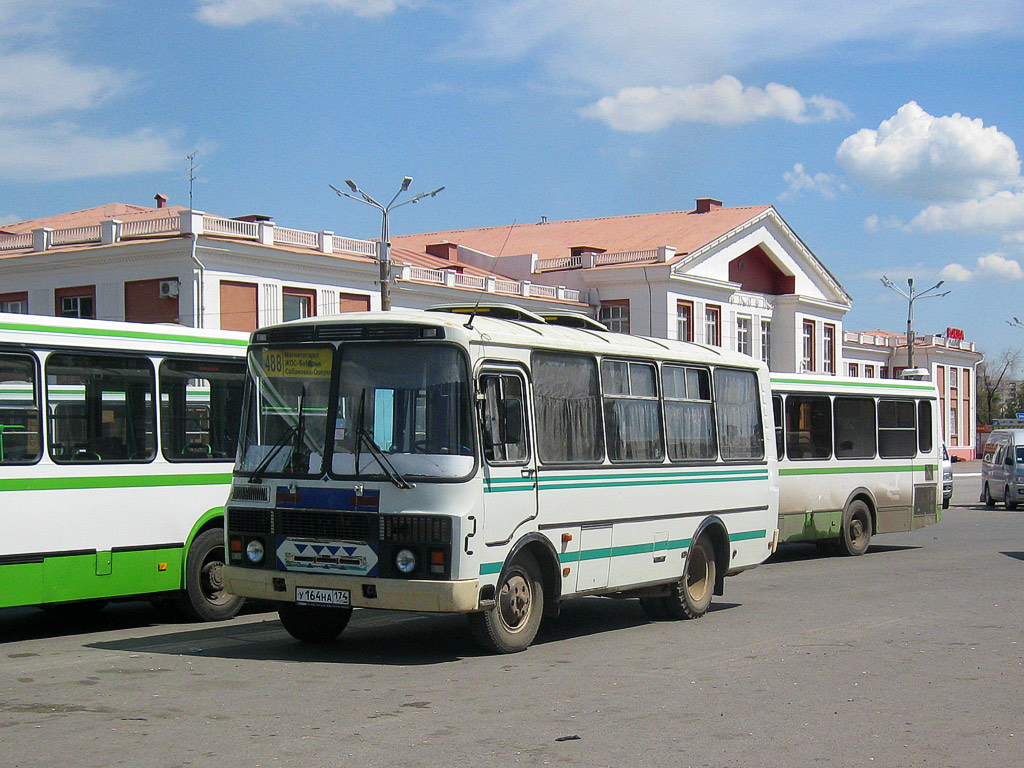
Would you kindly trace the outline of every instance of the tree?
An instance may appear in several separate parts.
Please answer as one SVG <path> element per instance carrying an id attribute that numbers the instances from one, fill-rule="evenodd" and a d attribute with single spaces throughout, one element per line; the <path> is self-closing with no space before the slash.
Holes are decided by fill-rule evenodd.
<path id="1" fill-rule="evenodd" d="M 978 391 L 977 418 L 979 424 L 991 424 L 994 418 L 1001 418 L 1005 407 L 1001 391 L 1001 385 L 1014 379 L 1017 374 L 1024 352 L 1019 348 L 1008 348 L 991 358 L 987 356 L 984 362 L 977 366 L 977 387 Z"/>

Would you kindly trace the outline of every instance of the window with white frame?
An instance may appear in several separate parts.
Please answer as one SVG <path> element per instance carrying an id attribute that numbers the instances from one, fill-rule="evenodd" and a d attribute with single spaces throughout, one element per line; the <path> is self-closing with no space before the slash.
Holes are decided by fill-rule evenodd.
<path id="1" fill-rule="evenodd" d="M 721 307 L 709 304 L 705 306 L 705 343 L 710 346 L 721 346 Z"/>
<path id="2" fill-rule="evenodd" d="M 823 369 L 825 373 L 834 375 L 836 371 L 835 368 L 835 326 L 831 324 L 824 324 L 823 329 Z"/>
<path id="3" fill-rule="evenodd" d="M 815 324 L 813 320 L 804 320 L 802 327 L 802 353 L 801 370 L 804 372 L 811 372 L 815 371 Z"/>
<path id="4" fill-rule="evenodd" d="M 621 300 L 610 300 L 601 302 L 599 314 L 599 319 L 610 331 L 629 334 L 630 330 L 630 311 L 628 298 Z"/>
<path id="5" fill-rule="evenodd" d="M 693 334 L 694 306 L 692 301 L 684 300 L 677 300 L 677 339 L 681 341 L 693 341 Z"/>
<path id="6" fill-rule="evenodd" d="M 736 321 L 737 325 L 736 348 L 738 352 L 748 355 L 752 355 L 752 340 L 751 336 L 752 330 L 752 317 L 739 315 Z"/>
<path id="7" fill-rule="evenodd" d="M 761 319 L 760 324 L 761 359 L 770 369 L 771 363 L 771 320 Z"/>

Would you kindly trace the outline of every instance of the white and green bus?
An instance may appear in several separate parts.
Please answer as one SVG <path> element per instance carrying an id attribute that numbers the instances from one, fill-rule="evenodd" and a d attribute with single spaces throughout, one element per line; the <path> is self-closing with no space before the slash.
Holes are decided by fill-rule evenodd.
<path id="1" fill-rule="evenodd" d="M 875 379 L 778 373 L 771 376 L 780 484 L 779 526 L 781 542 L 811 541 L 834 546 L 847 555 L 861 555 L 867 550 L 874 533 L 909 531 L 937 522 L 941 516 L 941 438 L 939 434 L 938 393 L 934 383 L 918 380 Z"/>
<path id="2" fill-rule="evenodd" d="M 0 607 L 37 605 L 95 607 L 117 597 L 174 598 L 190 617 L 213 620 L 234 616 L 243 601 L 222 589 L 223 515 L 237 443 L 245 379 L 246 334 L 172 327 L 0 313 L 0 531 Z"/>
<path id="3" fill-rule="evenodd" d="M 249 352 L 249 383 L 239 458 L 228 504 L 226 586 L 234 594 L 275 601 L 285 630 L 302 641 L 325 641 L 340 634 L 355 607 L 468 614 L 475 638 L 493 652 L 521 651 L 533 641 L 542 615 L 556 613 L 561 600 L 581 594 L 634 598 L 656 619 L 696 618 L 707 612 L 713 594 L 722 594 L 724 577 L 758 565 L 773 552 L 777 536 L 777 468 L 772 445 L 768 370 L 751 357 L 698 345 L 615 334 L 579 315 L 536 315 L 507 305 L 420 312 L 359 313 L 298 321 L 255 331 Z"/>

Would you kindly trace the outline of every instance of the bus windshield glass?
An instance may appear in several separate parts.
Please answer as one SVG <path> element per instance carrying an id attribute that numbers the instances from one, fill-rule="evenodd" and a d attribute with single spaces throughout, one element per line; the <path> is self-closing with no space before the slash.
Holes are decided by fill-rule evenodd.
<path id="1" fill-rule="evenodd" d="M 256 347 L 249 351 L 250 393 L 245 433 L 237 471 L 251 474 L 254 480 L 267 473 L 305 476 L 319 475 L 322 471 L 333 354 L 332 347 L 304 346 Z"/>
<path id="2" fill-rule="evenodd" d="M 453 345 L 393 344 L 383 345 L 351 344 L 342 347 L 340 355 L 338 399 L 333 437 L 332 474 L 347 477 L 388 477 L 392 469 L 404 477 L 446 479 L 464 478 L 472 472 L 475 464 L 471 399 L 468 373 L 464 356 Z"/>

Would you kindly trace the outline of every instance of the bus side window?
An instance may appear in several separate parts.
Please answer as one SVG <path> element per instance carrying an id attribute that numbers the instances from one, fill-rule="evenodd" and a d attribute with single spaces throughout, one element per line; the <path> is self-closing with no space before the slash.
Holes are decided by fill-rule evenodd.
<path id="1" fill-rule="evenodd" d="M 781 395 L 773 395 L 773 408 L 775 437 L 777 452 L 777 456 L 780 460 L 785 457 L 783 413 L 783 401 Z"/>
<path id="2" fill-rule="evenodd" d="M 481 377 L 481 386 L 484 396 L 481 424 L 483 435 L 483 449 L 486 460 L 491 464 L 508 463 L 520 463 L 528 459 L 528 450 L 525 423 L 526 407 L 522 380 L 518 375 L 498 374 L 487 374 Z"/>
<path id="3" fill-rule="evenodd" d="M 78 462 L 95 463 L 149 461 L 156 455 L 153 366 L 147 357 L 53 353 L 46 361 L 46 394 L 50 431 L 50 455 L 57 463 Z"/>
<path id="4" fill-rule="evenodd" d="M 35 359 L 28 354 L 0 354 L 0 464 L 28 464 L 40 460 L 42 443 L 38 385 Z"/>
<path id="5" fill-rule="evenodd" d="M 245 382 L 245 366 L 243 362 L 203 359 L 165 359 L 160 365 L 161 440 L 163 456 L 170 461 L 228 461 L 234 459 L 240 425 L 241 405 Z"/>

